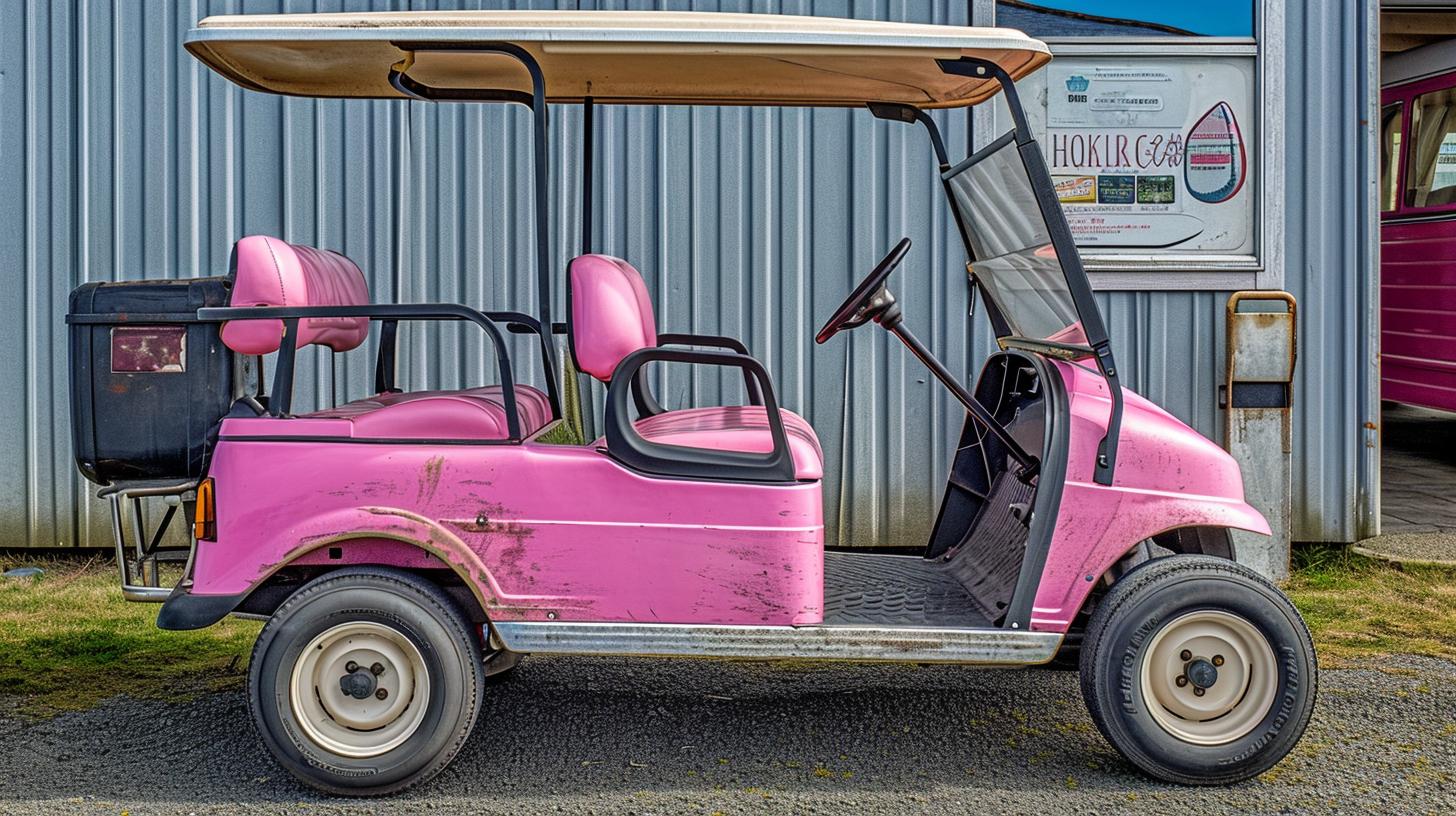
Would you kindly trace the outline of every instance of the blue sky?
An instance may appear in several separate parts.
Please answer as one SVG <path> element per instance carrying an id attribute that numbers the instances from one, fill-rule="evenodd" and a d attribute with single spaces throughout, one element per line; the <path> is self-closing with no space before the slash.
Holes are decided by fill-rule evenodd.
<path id="1" fill-rule="evenodd" d="M 1196 2 L 1180 2 L 1176 0 L 1026 0 L 1036 5 L 1109 17 L 1140 20 L 1174 26 L 1207 36 L 1250 36 L 1253 28 L 1253 2 L 1249 0 L 1200 0 Z"/>

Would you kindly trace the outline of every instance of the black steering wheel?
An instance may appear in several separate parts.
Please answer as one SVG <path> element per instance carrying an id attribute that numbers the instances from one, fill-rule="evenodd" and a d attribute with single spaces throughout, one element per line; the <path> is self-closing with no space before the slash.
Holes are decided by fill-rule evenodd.
<path id="1" fill-rule="evenodd" d="M 823 344 L 840 331 L 858 327 L 873 319 L 894 303 L 894 299 L 883 289 L 887 279 L 905 257 L 911 245 L 911 240 L 907 237 L 901 239 L 864 279 L 856 287 L 818 332 L 815 338 L 816 343 Z"/>

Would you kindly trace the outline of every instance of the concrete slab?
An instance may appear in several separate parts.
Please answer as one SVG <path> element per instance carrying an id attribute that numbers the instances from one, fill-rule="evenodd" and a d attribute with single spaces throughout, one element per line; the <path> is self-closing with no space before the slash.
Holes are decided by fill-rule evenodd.
<path id="1" fill-rule="evenodd" d="M 1405 564 L 1429 564 L 1456 567 L 1456 533 L 1435 531 L 1385 534 L 1358 542 L 1352 549 L 1357 553 L 1373 558 Z"/>
<path id="2" fill-rule="evenodd" d="M 1382 454 L 1382 532 L 1389 534 L 1428 532 L 1456 532 L 1456 415 L 1401 405 L 1386 407 L 1383 413 Z"/>

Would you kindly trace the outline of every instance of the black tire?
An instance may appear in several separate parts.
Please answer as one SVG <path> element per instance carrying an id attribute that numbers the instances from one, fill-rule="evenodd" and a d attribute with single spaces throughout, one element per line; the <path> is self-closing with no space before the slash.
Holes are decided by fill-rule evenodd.
<path id="1" fill-rule="evenodd" d="M 1135 766 L 1156 779 L 1188 785 L 1230 784 L 1250 779 L 1274 766 L 1296 745 L 1307 727 L 1316 698 L 1317 664 L 1311 637 L 1296 609 L 1280 591 L 1250 569 L 1225 559 L 1199 555 L 1179 555 L 1151 560 L 1130 571 L 1113 585 L 1091 616 L 1081 650 L 1080 673 L 1082 692 L 1092 718 L 1107 741 Z M 1177 720 L 1178 715 L 1155 699 L 1157 693 L 1168 694 L 1167 673 L 1181 670 L 1153 657 L 1168 655 L 1159 645 L 1183 631 L 1180 623 L 1211 614 L 1217 620 L 1240 619 L 1251 637 L 1262 636 L 1269 650 L 1267 662 L 1249 661 L 1251 679 L 1260 665 L 1275 665 L 1274 683 L 1236 685 L 1224 690 L 1244 688 L 1221 726 L 1216 719 L 1185 721 L 1190 729 L 1209 727 L 1231 731 L 1223 744 L 1202 744 L 1178 735 L 1158 721 Z M 1187 661 L 1177 679 L 1178 694 L 1195 693 L 1201 701 L 1205 690 L 1188 681 L 1191 676 L 1207 681 L 1208 673 L 1195 675 Z M 1237 713 L 1247 731 L 1230 727 Z M 1177 660 L 1186 662 L 1189 651 L 1179 650 Z M 1215 694 L 1218 672 L 1206 692 Z M 1226 670 L 1239 682 L 1236 666 Z M 1211 661 L 1197 669 L 1206 673 Z"/>
<path id="2" fill-rule="evenodd" d="M 299 780 L 316 789 L 335 795 L 372 796 L 395 793 L 430 779 L 451 761 L 468 738 L 482 704 L 484 684 L 480 634 L 451 598 L 434 585 L 408 573 L 373 567 L 341 569 L 313 580 L 288 598 L 268 620 L 252 651 L 248 688 L 249 707 L 260 735 L 279 763 Z M 376 755 L 354 758 L 331 750 L 308 731 L 293 708 L 294 667 L 308 665 L 303 653 L 318 637 L 321 654 L 330 632 L 343 625 L 364 625 L 371 633 L 387 631 L 403 638 L 398 643 L 415 648 L 413 654 L 423 672 L 427 703 L 409 714 L 411 724 L 402 742 Z M 389 673 L 381 671 L 378 689 L 359 698 L 363 704 L 376 705 L 368 700 L 385 687 Z M 405 712 L 421 697 L 414 685 Z M 342 723 L 325 723 L 325 727 L 347 730 Z"/>

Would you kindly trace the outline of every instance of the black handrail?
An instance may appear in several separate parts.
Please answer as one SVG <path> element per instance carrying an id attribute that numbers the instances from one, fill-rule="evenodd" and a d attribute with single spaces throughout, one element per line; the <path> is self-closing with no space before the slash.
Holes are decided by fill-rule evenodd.
<path id="1" fill-rule="evenodd" d="M 298 320 L 314 318 L 364 317 L 374 320 L 467 320 L 481 327 L 494 344 L 506 410 L 508 435 L 511 441 L 521 441 L 522 437 L 512 366 L 501 333 L 490 317 L 478 310 L 460 304 L 438 303 L 419 304 L 379 304 L 348 306 L 287 307 L 269 306 L 243 307 L 205 307 L 197 310 L 196 317 L 201 322 L 225 322 L 235 320 L 283 320 L 285 333 L 280 344 L 269 411 L 274 416 L 285 416 L 290 409 L 293 389 L 293 372 L 297 350 Z"/>
<path id="2" fill-rule="evenodd" d="M 622 464 L 641 472 L 665 477 L 777 482 L 790 482 L 796 480 L 796 469 L 783 420 L 767 371 L 760 361 L 745 354 L 684 348 L 644 347 L 622 358 L 607 389 L 604 418 L 607 453 Z M 673 362 L 742 368 L 757 380 L 763 392 L 765 413 L 773 448 L 767 453 L 711 449 L 653 442 L 643 438 L 631 418 L 628 403 L 636 373 L 646 364 L 655 361 Z"/>
<path id="3" fill-rule="evenodd" d="M 548 399 L 551 405 L 553 419 L 560 419 L 564 416 L 558 380 L 553 369 L 552 342 L 550 337 L 538 320 L 522 312 L 501 310 L 488 310 L 483 313 L 493 321 L 503 324 L 512 333 L 526 333 L 536 335 L 542 357 L 542 363 L 546 379 L 546 387 Z"/>

